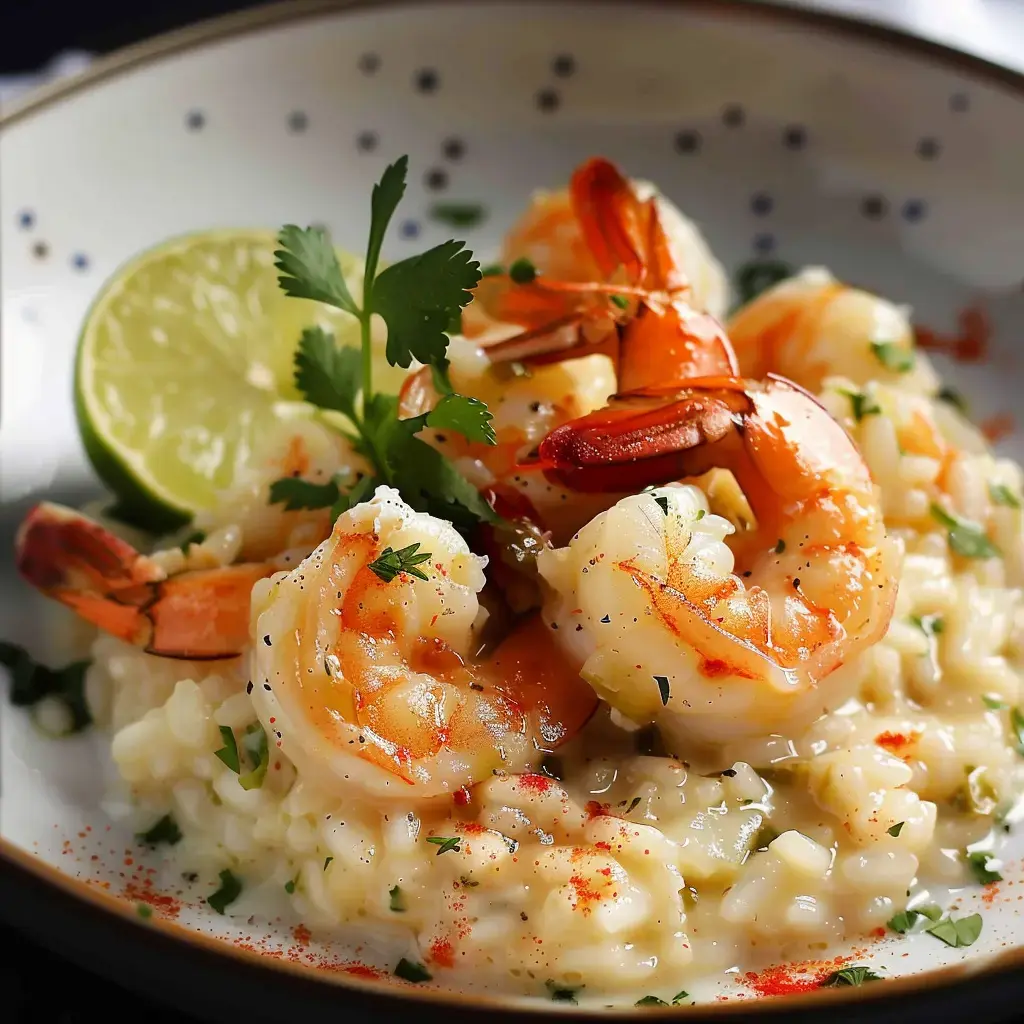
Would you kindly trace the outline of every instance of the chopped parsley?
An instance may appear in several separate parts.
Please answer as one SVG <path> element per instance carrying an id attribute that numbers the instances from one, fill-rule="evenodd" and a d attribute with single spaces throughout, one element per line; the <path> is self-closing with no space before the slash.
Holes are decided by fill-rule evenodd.
<path id="1" fill-rule="evenodd" d="M 835 971 L 822 982 L 822 987 L 862 986 L 865 982 L 884 980 L 868 967 L 856 965 Z"/>
<path id="2" fill-rule="evenodd" d="M 462 433 L 471 441 L 495 444 L 490 414 L 483 402 L 448 391 L 430 412 L 399 421 L 397 396 L 373 391 L 371 319 L 378 314 L 387 326 L 386 356 L 390 364 L 407 368 L 415 360 L 433 368 L 445 364 L 449 330 L 456 325 L 481 276 L 478 264 L 460 241 L 448 241 L 378 271 L 381 247 L 391 219 L 406 190 L 407 156 L 388 166 L 373 190 L 362 294 L 358 303 L 347 287 L 331 240 L 321 229 L 286 225 L 279 234 L 279 249 L 275 251 L 280 286 L 287 295 L 323 302 L 352 314 L 360 324 L 360 347 L 338 346 L 333 335 L 316 326 L 303 331 L 295 357 L 295 385 L 300 395 L 316 408 L 343 413 L 351 426 L 342 430 L 373 470 L 345 493 L 343 478 L 323 484 L 278 481 L 271 499 L 300 507 L 331 505 L 335 516 L 370 496 L 380 484 L 394 486 L 412 507 L 450 521 L 466 536 L 481 522 L 500 521 L 489 504 L 442 453 L 416 436 L 426 427 L 436 426 Z"/>
<path id="3" fill-rule="evenodd" d="M 214 752 L 216 756 L 232 771 L 237 774 L 240 772 L 240 758 L 236 738 L 232 729 L 227 726 L 220 726 L 219 730 L 224 747 Z"/>
<path id="4" fill-rule="evenodd" d="M 656 996 L 651 995 L 647 995 L 636 1001 L 634 1005 L 637 1007 L 658 1006 L 667 1006 L 670 1004 Z"/>
<path id="5" fill-rule="evenodd" d="M 226 869 L 220 872 L 219 876 L 221 884 L 217 891 L 207 898 L 207 902 L 217 913 L 224 914 L 227 907 L 237 899 L 242 891 L 242 883 L 230 870 Z"/>
<path id="6" fill-rule="evenodd" d="M 206 538 L 206 534 L 202 531 L 193 531 L 180 543 L 180 549 L 183 553 L 187 554 L 190 547 L 194 544 L 200 544 L 204 542 Z"/>
<path id="7" fill-rule="evenodd" d="M 629 301 L 624 295 L 613 295 L 609 296 L 609 300 L 618 308 L 623 310 L 628 309 Z"/>
<path id="8" fill-rule="evenodd" d="M 948 542 L 951 550 L 962 557 L 974 559 L 985 559 L 999 557 L 1000 552 L 997 546 L 991 542 L 980 525 L 948 512 L 934 502 L 931 506 L 931 515 L 937 522 L 948 530 Z"/>
<path id="9" fill-rule="evenodd" d="M 967 416 L 969 413 L 969 407 L 967 402 L 963 395 L 954 388 L 947 386 L 943 386 L 936 394 L 937 399 L 956 408 L 962 415 Z"/>
<path id="10" fill-rule="evenodd" d="M 928 637 L 932 637 L 942 633 L 945 627 L 945 623 L 943 617 L 938 615 L 911 615 L 909 621 L 917 628 Z"/>
<path id="11" fill-rule="evenodd" d="M 670 686 L 668 677 L 663 675 L 655 675 L 653 678 L 657 684 L 662 704 L 666 707 L 670 697 Z"/>
<path id="12" fill-rule="evenodd" d="M 982 695 L 982 700 L 986 707 L 991 710 L 1004 710 L 1010 706 L 1007 703 L 998 697 L 987 695 Z"/>
<path id="13" fill-rule="evenodd" d="M 136 904 L 136 911 L 139 917 L 143 919 L 148 919 L 152 917 L 153 913 L 152 907 L 144 903 L 140 902 Z"/>
<path id="14" fill-rule="evenodd" d="M 394 969 L 394 975 L 406 981 L 413 983 L 419 983 L 432 980 L 432 976 L 423 964 L 409 960 L 403 957 L 399 961 Z"/>
<path id="15" fill-rule="evenodd" d="M 951 917 L 943 918 L 924 930 L 951 947 L 967 947 L 973 944 L 981 933 L 983 922 L 981 914 L 975 914 L 957 920 Z"/>
<path id="16" fill-rule="evenodd" d="M 334 858 L 333 856 L 326 856 L 322 870 L 325 872 L 331 863 L 333 862 Z"/>
<path id="17" fill-rule="evenodd" d="M 389 892 L 389 908 L 392 912 L 401 913 L 406 912 L 407 908 L 404 893 L 397 884 Z"/>
<path id="18" fill-rule="evenodd" d="M 520 257 L 511 264 L 508 270 L 509 276 L 514 283 L 522 285 L 532 283 L 536 278 L 538 274 L 536 267 L 527 257 Z"/>
<path id="19" fill-rule="evenodd" d="M 892 342 L 871 342 L 871 350 L 880 363 L 887 369 L 895 373 L 905 374 L 914 368 L 915 358 L 913 351 Z"/>
<path id="20" fill-rule="evenodd" d="M 1010 712 L 1010 725 L 1014 735 L 1015 750 L 1022 756 L 1024 756 L 1024 714 L 1019 707 L 1013 707 Z"/>
<path id="21" fill-rule="evenodd" d="M 401 572 L 427 582 L 428 576 L 417 566 L 429 562 L 432 556 L 430 552 L 419 552 L 420 543 L 416 542 L 396 552 L 389 546 L 367 567 L 385 583 L 390 583 Z"/>
<path id="22" fill-rule="evenodd" d="M 545 980 L 545 986 L 552 1000 L 558 1002 L 578 1003 L 577 995 L 586 986 L 569 986 L 560 984 L 551 979 Z"/>
<path id="23" fill-rule="evenodd" d="M 269 504 L 283 504 L 286 511 L 303 510 L 312 510 L 334 506 L 342 494 L 336 477 L 323 484 L 317 484 L 294 477 L 284 477 L 273 482 L 270 487 Z"/>
<path id="24" fill-rule="evenodd" d="M 454 228 L 478 226 L 486 217 L 486 209 L 482 204 L 473 202 L 445 202 L 434 204 L 430 210 L 430 217 L 434 220 Z"/>
<path id="25" fill-rule="evenodd" d="M 682 1001 L 689 998 L 689 994 L 686 990 L 682 990 L 673 997 L 671 1001 L 672 1005 L 677 1005 Z"/>
<path id="26" fill-rule="evenodd" d="M 20 707 L 34 707 L 48 698 L 58 701 L 68 712 L 68 733 L 80 732 L 92 723 L 92 717 L 85 698 L 84 686 L 86 672 L 92 662 L 87 660 L 73 662 L 59 669 L 51 669 L 38 662 L 23 648 L 16 644 L 0 641 L 0 664 L 8 668 L 11 676 L 9 696 L 12 705 Z"/>
<path id="27" fill-rule="evenodd" d="M 425 838 L 427 842 L 438 846 L 437 856 L 450 851 L 457 852 L 461 852 L 460 845 L 461 837 L 429 836 Z"/>
<path id="28" fill-rule="evenodd" d="M 934 923 L 942 917 L 942 909 L 935 905 L 925 905 L 916 908 L 900 911 L 887 922 L 889 929 L 900 934 L 905 934 L 912 929 L 915 924 L 922 917 Z"/>
<path id="29" fill-rule="evenodd" d="M 772 826 L 766 822 L 761 825 L 759 830 L 755 835 L 752 842 L 751 847 L 754 851 L 765 851 L 775 839 L 777 839 L 780 833 Z"/>
<path id="30" fill-rule="evenodd" d="M 484 278 L 503 275 L 506 272 L 504 266 L 500 264 L 495 263 L 484 266 L 481 270 L 481 277 Z"/>
<path id="31" fill-rule="evenodd" d="M 786 548 L 786 544 L 784 540 L 780 538 L 777 543 L 774 550 L 776 554 L 783 554 Z"/>
<path id="32" fill-rule="evenodd" d="M 145 832 L 137 834 L 136 838 L 145 845 L 155 846 L 163 844 L 174 845 L 181 840 L 182 834 L 176 820 L 168 813 L 161 818 Z"/>
<path id="33" fill-rule="evenodd" d="M 662 510 L 665 516 L 669 516 L 669 500 L 667 496 L 657 496 L 654 500 Z"/>
<path id="34" fill-rule="evenodd" d="M 246 752 L 252 766 L 251 770 L 239 776 L 239 783 L 243 789 L 248 790 L 260 788 L 263 784 L 269 765 L 269 749 L 268 738 L 265 731 L 259 723 L 255 723 L 247 730 L 246 737 L 248 741 L 245 746 Z"/>
<path id="35" fill-rule="evenodd" d="M 983 885 L 1004 880 L 1003 876 L 990 865 L 998 863 L 991 853 L 986 851 L 973 851 L 966 854 L 966 862 L 973 876 L 978 883 Z"/>
<path id="36" fill-rule="evenodd" d="M 294 878 L 285 883 L 284 888 L 286 892 L 290 895 L 294 893 L 296 889 L 297 882 L 297 878 Z"/>
<path id="37" fill-rule="evenodd" d="M 1019 509 L 1021 508 L 1021 500 L 1007 485 L 996 483 L 990 483 L 988 488 L 990 498 L 994 504 Z"/>
<path id="38" fill-rule="evenodd" d="M 860 422 L 869 415 L 876 415 L 881 413 L 881 408 L 874 399 L 865 392 L 853 391 L 846 389 L 838 389 L 838 393 L 842 394 L 850 400 L 853 415 L 856 422 Z"/>
<path id="39" fill-rule="evenodd" d="M 905 823 L 902 821 L 895 824 L 887 830 L 888 835 L 895 838 L 899 836 Z"/>

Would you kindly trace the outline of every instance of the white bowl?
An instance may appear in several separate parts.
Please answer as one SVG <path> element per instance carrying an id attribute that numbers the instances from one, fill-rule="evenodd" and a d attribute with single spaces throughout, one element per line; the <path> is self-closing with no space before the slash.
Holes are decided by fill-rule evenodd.
<path id="1" fill-rule="evenodd" d="M 732 270 L 756 256 L 827 265 L 840 277 L 913 306 L 915 322 L 955 334 L 959 310 L 979 302 L 991 316 L 994 335 L 982 361 L 937 363 L 983 418 L 1014 411 L 1024 382 L 1016 342 L 1023 327 L 1024 77 L 890 31 L 760 3 L 288 3 L 230 17 L 126 51 L 10 110 L 0 132 L 2 319 L 0 481 L 3 546 L 0 634 L 59 662 L 45 627 L 51 609 L 15 579 L 9 544 L 20 515 L 40 496 L 78 502 L 99 492 L 79 441 L 71 401 L 71 369 L 78 329 L 96 289 L 123 260 L 169 236 L 210 227 L 325 222 L 341 246 L 359 248 L 366 229 L 369 189 L 387 160 L 410 154 L 411 185 L 384 251 L 394 259 L 449 236 L 428 214 L 437 199 L 482 202 L 488 217 L 464 237 L 486 259 L 534 187 L 560 184 L 583 157 L 606 154 L 634 176 L 656 181 L 699 224 L 719 258 Z M 11 896 L 42 898 L 55 886 L 103 910 L 88 927 L 111 928 L 112 913 L 135 919 L 135 843 L 110 825 L 100 806 L 105 754 L 91 735 L 58 742 L 38 736 L 23 713 L 3 705 L 0 860 Z M 215 949 L 214 981 L 248 961 L 275 968 L 274 986 L 302 977 L 308 1007 L 326 995 L 365 1011 L 388 978 L 376 983 L 315 966 L 335 959 L 387 963 L 392 954 L 364 940 L 296 943 L 289 920 L 232 920 L 176 905 L 130 925 L 137 985 L 158 955 L 151 941 L 174 937 L 159 956 L 179 956 L 187 943 Z M 1021 964 L 1024 918 L 1009 899 L 984 907 L 985 935 L 966 952 L 923 938 L 876 945 L 873 960 L 904 980 L 795 998 L 791 1007 L 857 999 L 874 1017 L 899 994 L 912 1005 L 952 1005 L 942 986 L 978 969 L 986 980 L 969 988 L 973 1014 L 1006 983 L 995 969 Z M 437 991 L 403 989 L 402 997 L 446 1001 L 449 1013 L 527 1007 L 482 990 L 460 1003 L 439 984 Z M 695 994 L 717 1015 L 752 998 L 733 975 L 709 979 Z M 1001 450 L 1020 459 L 1024 448 L 1015 432 L 1000 441 Z M 75 953 L 102 968 L 94 953 L 79 947 Z M 35 930 L 54 942 L 53 930 L 36 920 Z M 473 989 L 461 978 L 448 988 Z"/>

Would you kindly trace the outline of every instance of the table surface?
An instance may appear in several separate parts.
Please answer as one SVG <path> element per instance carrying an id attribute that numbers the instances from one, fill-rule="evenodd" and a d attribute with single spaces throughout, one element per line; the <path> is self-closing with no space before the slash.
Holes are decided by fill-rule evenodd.
<path id="1" fill-rule="evenodd" d="M 3 994 L 3 1019 L 11 1024 L 46 1021 L 75 1024 L 102 1011 L 111 1020 L 134 1018 L 157 1024 L 184 1020 L 181 1016 L 96 978 L 5 929 L 0 928 L 0 946 L 6 954 L 0 962 L 0 990 Z M 930 39 L 1024 71 L 1024 0 L 789 0 L 795 6 L 803 6 L 849 14 L 916 33 Z M 42 81 L 78 71 L 90 62 L 90 52 L 75 49 L 52 55 L 41 71 L 0 76 L 0 105 Z M 142 35 L 169 29 L 205 15 L 247 5 L 211 2 L 176 4 L 174 13 L 150 20 Z M 114 39 L 119 46 L 134 40 L 115 25 L 103 38 Z M 96 31 L 71 40 L 98 38 Z"/>

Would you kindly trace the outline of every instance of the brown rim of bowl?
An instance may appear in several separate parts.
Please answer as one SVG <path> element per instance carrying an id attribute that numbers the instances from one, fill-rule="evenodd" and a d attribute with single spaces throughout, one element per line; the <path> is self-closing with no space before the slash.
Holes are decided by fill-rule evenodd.
<path id="1" fill-rule="evenodd" d="M 93 86 L 169 56 L 272 27 L 337 13 L 428 4 L 447 6 L 501 2 L 505 0 L 282 0 L 204 21 L 122 49 L 99 60 L 78 75 L 35 89 L 0 115 L 1 130 Z M 549 1016 L 551 1007 L 532 998 L 468 994 L 435 989 L 415 989 L 368 981 L 265 955 L 191 929 L 156 915 L 143 922 L 130 902 L 76 879 L 0 836 L 0 863 L 5 860 L 67 894 L 96 908 L 214 953 L 322 985 L 401 997 L 411 1004 L 461 1004 L 473 1010 L 514 1011 L 531 1016 Z M 728 16 L 786 22 L 925 58 L 1024 96 L 1024 73 L 878 22 L 855 20 L 844 14 L 799 8 L 783 0 L 589 0 L 590 4 L 685 8 Z M 818 1007 L 825 1011 L 832 1003 L 883 1003 L 938 986 L 946 988 L 1024 967 L 1023 945 L 941 968 L 886 980 L 884 985 L 826 989 L 784 996 L 674 1008 L 644 1008 L 643 1013 L 660 1012 L 685 1013 L 689 1019 L 718 1019 L 741 1013 L 773 1014 Z M 630 1012 L 630 1006 L 611 1011 L 583 1006 L 570 1011 L 559 1006 L 558 1012 L 577 1019 L 610 1019 Z M 519 0 L 525 6 L 545 4 L 545 0 Z"/>

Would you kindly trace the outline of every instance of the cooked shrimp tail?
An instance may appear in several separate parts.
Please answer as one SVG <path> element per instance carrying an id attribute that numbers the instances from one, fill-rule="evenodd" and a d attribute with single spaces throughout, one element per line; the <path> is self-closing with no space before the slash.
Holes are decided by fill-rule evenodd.
<path id="1" fill-rule="evenodd" d="M 193 660 L 237 657 L 248 643 L 249 599 L 254 582 L 275 570 L 270 564 L 254 563 L 169 575 L 153 560 L 90 519 L 64 506 L 43 502 L 31 510 L 19 530 L 16 540 L 17 569 L 25 580 L 105 632 L 160 656 Z"/>

